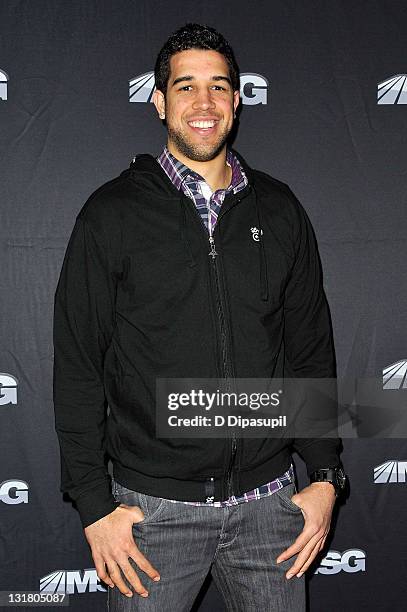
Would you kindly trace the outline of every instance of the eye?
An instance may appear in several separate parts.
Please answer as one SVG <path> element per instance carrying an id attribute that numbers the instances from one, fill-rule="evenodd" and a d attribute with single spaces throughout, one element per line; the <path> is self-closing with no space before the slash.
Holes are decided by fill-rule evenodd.
<path id="1" fill-rule="evenodd" d="M 190 85 L 185 85 L 187 86 L 183 86 L 179 88 L 179 91 L 186 91 L 192 89 L 192 86 Z"/>
<path id="2" fill-rule="evenodd" d="M 218 85 L 214 85 L 213 87 L 218 90 L 225 91 L 226 91 L 226 88 L 222 86 Z"/>

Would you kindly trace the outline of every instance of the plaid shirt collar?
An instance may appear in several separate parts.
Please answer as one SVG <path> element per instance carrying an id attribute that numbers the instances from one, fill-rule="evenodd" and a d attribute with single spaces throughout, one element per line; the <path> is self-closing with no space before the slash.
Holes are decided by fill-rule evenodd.
<path id="1" fill-rule="evenodd" d="M 205 180 L 202 176 L 188 167 L 171 154 L 166 146 L 165 146 L 162 152 L 157 158 L 157 160 L 169 178 L 177 189 L 188 192 L 190 188 L 191 184 Z M 227 163 L 232 167 L 232 177 L 230 185 L 225 189 L 214 192 L 231 192 L 236 193 L 244 188 L 248 184 L 248 180 L 242 166 L 236 157 L 229 148 L 227 151 Z"/>

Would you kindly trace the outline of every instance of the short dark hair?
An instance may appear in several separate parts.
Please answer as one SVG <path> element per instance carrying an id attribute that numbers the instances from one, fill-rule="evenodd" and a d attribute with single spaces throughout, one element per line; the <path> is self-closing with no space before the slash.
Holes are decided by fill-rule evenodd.
<path id="1" fill-rule="evenodd" d="M 239 69 L 232 48 L 224 37 L 212 27 L 195 23 L 188 23 L 174 32 L 173 32 L 161 49 L 156 60 L 154 71 L 156 88 L 166 94 L 170 71 L 170 58 L 175 54 L 182 51 L 193 49 L 213 50 L 218 52 L 224 56 L 229 68 L 229 75 L 232 83 L 233 91 L 239 90 Z"/>

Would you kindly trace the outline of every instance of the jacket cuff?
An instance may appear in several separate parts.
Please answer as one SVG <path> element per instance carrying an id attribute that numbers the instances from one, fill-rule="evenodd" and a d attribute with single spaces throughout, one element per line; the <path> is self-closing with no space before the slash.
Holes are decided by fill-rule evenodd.
<path id="1" fill-rule="evenodd" d="M 80 496 L 75 502 L 83 528 L 88 526 L 114 511 L 121 503 L 120 501 L 116 501 L 111 492 L 106 491 L 106 486 L 102 488 L 92 489 L 92 490 Z"/>
<path id="2" fill-rule="evenodd" d="M 293 447 L 300 454 L 306 465 L 307 473 L 309 477 L 315 470 L 326 468 L 332 468 L 342 466 L 339 455 L 339 447 L 341 442 L 340 438 L 327 438 L 323 439 L 316 439 L 311 441 L 303 439 L 294 440 Z"/>

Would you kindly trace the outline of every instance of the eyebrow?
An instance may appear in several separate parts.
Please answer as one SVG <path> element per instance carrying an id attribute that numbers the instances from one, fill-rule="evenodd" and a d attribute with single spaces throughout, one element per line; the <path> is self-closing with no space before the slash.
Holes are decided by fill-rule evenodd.
<path id="1" fill-rule="evenodd" d="M 187 82 L 195 80 L 195 79 L 196 78 L 191 75 L 185 75 L 177 78 L 173 81 L 172 85 L 173 87 L 179 83 L 182 82 L 187 81 Z M 222 75 L 213 75 L 210 80 L 213 81 L 225 81 L 231 85 L 231 80 L 229 77 Z"/>

